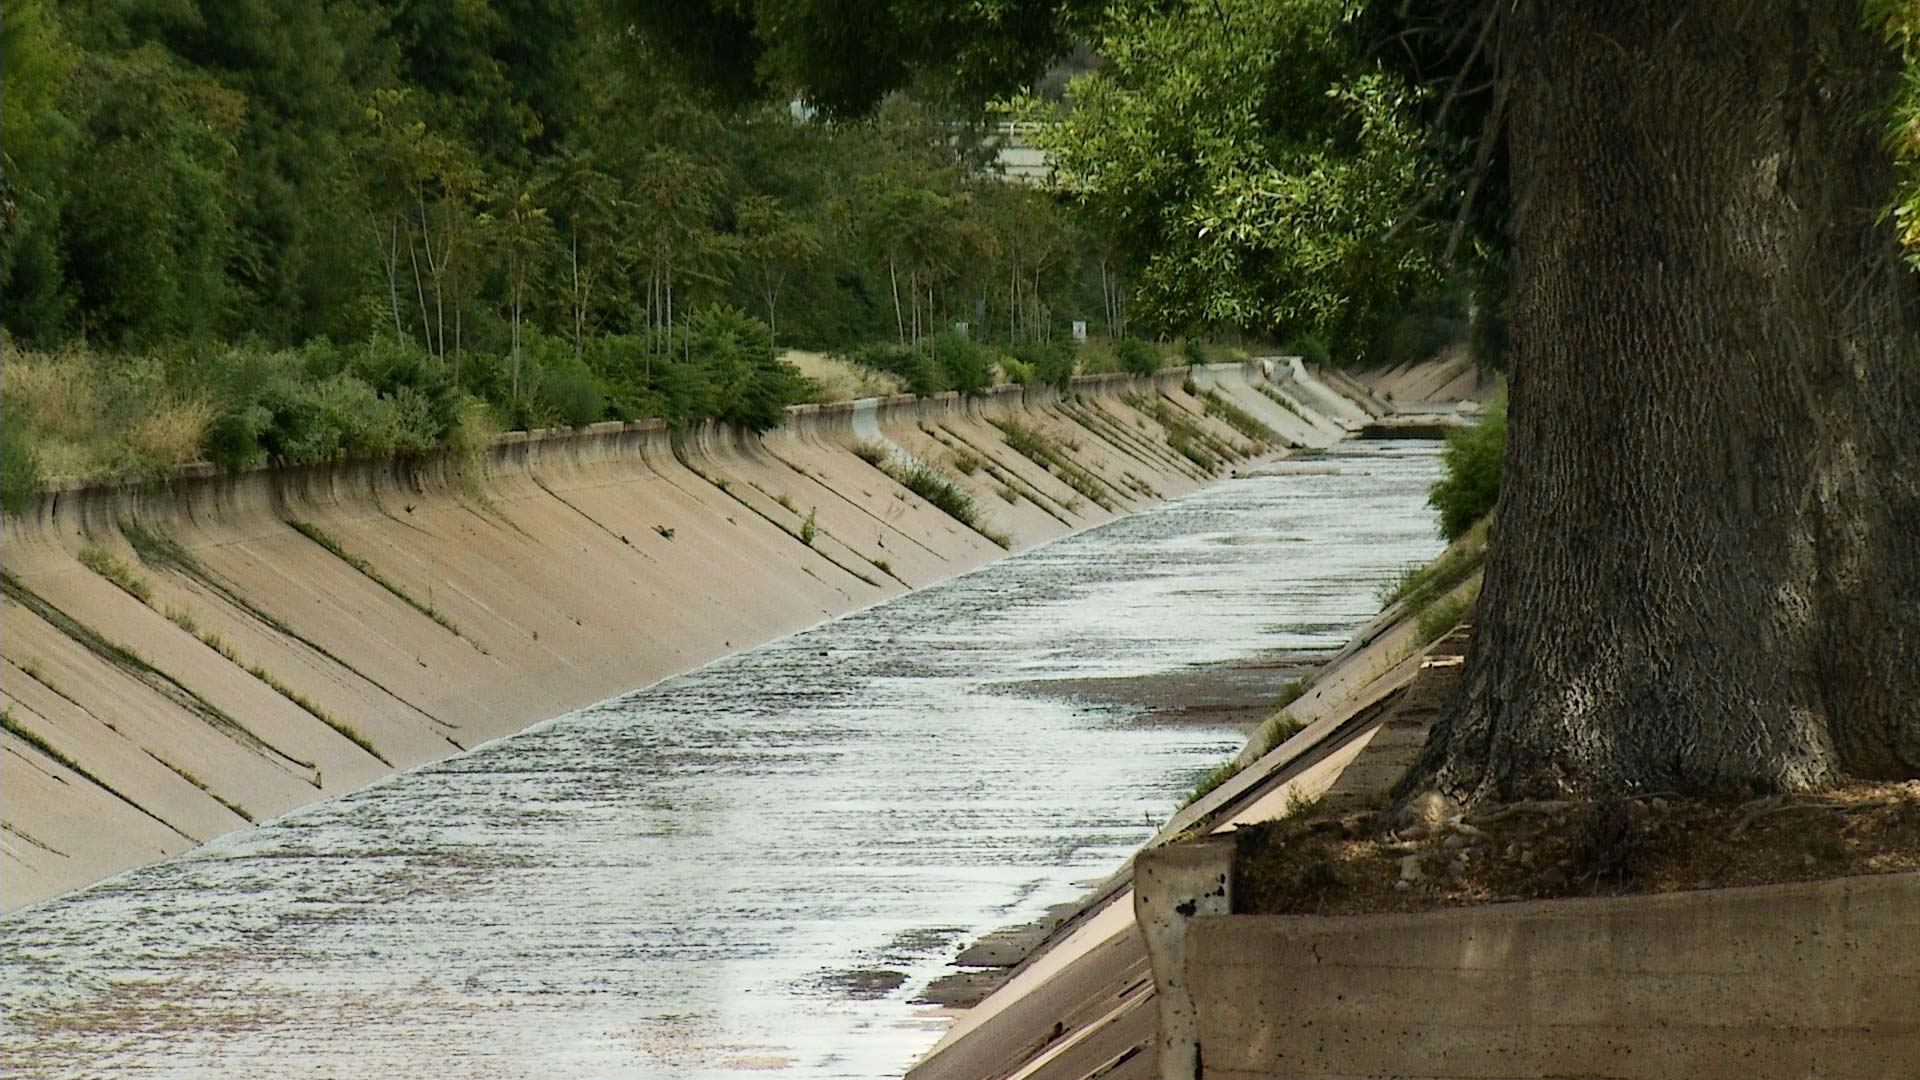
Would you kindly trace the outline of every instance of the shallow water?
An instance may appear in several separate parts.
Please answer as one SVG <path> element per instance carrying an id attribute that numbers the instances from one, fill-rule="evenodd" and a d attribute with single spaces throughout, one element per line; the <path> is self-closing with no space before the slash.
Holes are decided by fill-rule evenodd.
<path id="1" fill-rule="evenodd" d="M 908 1003 L 967 940 L 1071 898 L 1146 840 L 1195 780 L 1241 743 L 1234 730 L 1138 725 L 1129 711 L 995 688 L 1010 680 L 1147 674 L 1284 650 L 1336 647 L 1376 609 L 1380 581 L 1440 550 L 1423 495 L 1439 469 L 1434 444 L 1353 442 L 1313 461 L 1337 469 L 1240 478 L 595 707 L 5 918 L 1 1046 L 10 1076 L 547 1077 L 896 1077 L 937 1038 L 945 1022 Z"/>

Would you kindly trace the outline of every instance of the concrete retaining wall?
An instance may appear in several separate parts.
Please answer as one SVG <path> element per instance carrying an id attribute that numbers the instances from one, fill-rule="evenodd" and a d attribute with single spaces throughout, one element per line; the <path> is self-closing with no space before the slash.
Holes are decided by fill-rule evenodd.
<path id="1" fill-rule="evenodd" d="M 546 719 L 981 565 L 1011 550 L 1041 543 L 1212 481 L 1214 475 L 1175 451 L 1148 402 L 1176 410 L 1243 459 L 1267 454 L 1185 392 L 1183 369 L 1146 379 L 1107 375 L 1076 380 L 1071 394 L 1009 387 L 988 394 L 797 407 L 783 427 L 761 436 L 710 425 L 675 433 L 657 423 L 595 425 L 582 431 L 508 434 L 486 449 L 483 478 L 443 456 L 412 464 L 383 461 L 227 475 L 189 468 L 162 486 L 53 490 L 29 511 L 0 518 L 7 586 L 0 608 L 0 698 L 8 723 L 0 738 L 0 905 L 12 909 Z M 854 453 L 871 438 L 948 472 L 983 510 L 978 530 L 934 508 Z M 1073 468 L 1038 464 L 1009 447 L 1003 427 L 1015 421 L 1048 437 Z M 144 603 L 80 562 L 90 548 L 112 555 L 152 593 Z M 1205 369 L 1206 382 L 1248 399 L 1258 363 Z"/>
<path id="2" fill-rule="evenodd" d="M 1184 960 L 1206 1080 L 1264 1077 L 1589 1077 L 1705 1080 L 1771 1078 L 1906 1078 L 1920 1073 L 1920 875 L 1908 874 L 1627 898 L 1514 903 L 1419 914 L 1337 918 L 1224 916 L 1191 920 Z"/>

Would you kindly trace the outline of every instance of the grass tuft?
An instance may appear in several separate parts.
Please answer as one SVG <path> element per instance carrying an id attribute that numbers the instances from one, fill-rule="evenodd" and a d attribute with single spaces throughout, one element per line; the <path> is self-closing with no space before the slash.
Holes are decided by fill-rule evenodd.
<path id="1" fill-rule="evenodd" d="M 1085 498 L 1110 511 L 1116 508 L 1101 481 L 1070 458 L 1060 444 L 1044 433 L 1014 421 L 995 422 L 1009 447 L 1057 477 Z"/>
<path id="2" fill-rule="evenodd" d="M 461 633 L 451 620 L 431 606 L 418 600 L 397 584 L 382 575 L 366 560 L 345 550 L 337 540 L 314 524 L 298 520 L 288 520 L 290 526 L 419 612 L 457 636 Z"/>
<path id="3" fill-rule="evenodd" d="M 1281 441 L 1277 433 L 1244 409 L 1223 397 L 1217 390 L 1209 389 L 1202 396 L 1206 414 L 1221 419 L 1250 440 L 1263 447 Z"/>
<path id="4" fill-rule="evenodd" d="M 1477 586 L 1459 595 L 1452 595 L 1434 602 L 1425 608 L 1419 616 L 1417 627 L 1419 641 L 1422 645 L 1439 639 L 1468 617 L 1477 599 L 1478 591 Z"/>
<path id="5" fill-rule="evenodd" d="M 131 568 L 103 548 L 89 545 L 79 552 L 78 559 L 86 567 L 145 604 L 150 604 L 153 596 L 151 585 L 134 573 Z"/>

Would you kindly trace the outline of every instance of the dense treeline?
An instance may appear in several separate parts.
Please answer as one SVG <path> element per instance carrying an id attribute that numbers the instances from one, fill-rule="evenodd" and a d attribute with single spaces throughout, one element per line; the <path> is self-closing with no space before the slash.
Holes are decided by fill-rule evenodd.
<path id="1" fill-rule="evenodd" d="M 5 18 L 5 247 L 9 488 L 31 473 L 124 476 L 202 455 L 230 465 L 413 451 L 449 442 L 464 427 L 536 426 L 655 415 L 769 426 L 807 387 L 776 355 L 786 346 L 860 352 L 923 391 L 978 384 L 1003 357 L 1007 376 L 1058 378 L 1064 319 L 1120 324 L 1124 300 L 1117 273 L 1049 195 L 992 177 L 980 126 L 956 124 L 901 96 L 863 120 L 824 122 L 783 104 L 719 105 L 673 77 L 642 36 L 598 0 L 506 0 L 440 5 L 386 0 L 109 0 L 69 5 L 17 0 Z M 935 340 L 960 320 L 988 355 Z"/>

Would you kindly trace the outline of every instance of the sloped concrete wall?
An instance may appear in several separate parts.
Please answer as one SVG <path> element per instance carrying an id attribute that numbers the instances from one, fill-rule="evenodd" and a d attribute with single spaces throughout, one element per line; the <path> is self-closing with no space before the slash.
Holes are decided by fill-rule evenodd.
<path id="1" fill-rule="evenodd" d="M 163 486 L 54 490 L 27 512 L 0 517 L 6 588 L 0 603 L 0 791 L 0 906 L 15 908 L 589 704 L 1195 488 L 1216 476 L 1175 451 L 1153 410 L 1170 408 L 1243 458 L 1268 455 L 1186 393 L 1178 369 L 1148 379 L 1103 375 L 1076 381 L 1069 394 L 1010 386 L 971 400 L 950 396 L 794 408 L 785 426 L 760 436 L 711 425 L 673 433 L 659 423 L 600 424 L 581 431 L 506 435 L 484 451 L 484 477 L 446 457 L 223 475 L 189 468 Z M 982 509 L 978 529 L 945 514 L 860 457 L 860 443 L 877 439 L 947 473 Z M 142 601 L 80 562 L 92 548 L 118 559 L 151 595 Z M 1013 426 L 1048 438 L 1066 464 L 1034 462 L 1008 444 Z M 1211 368 L 1208 382 L 1240 387 L 1263 371 L 1255 364 Z"/>
<path id="2" fill-rule="evenodd" d="M 1920 1068 L 1920 875 L 1902 874 L 1811 883 L 1637 897 L 1502 904 L 1420 914 L 1338 918 L 1229 916 L 1192 919 L 1184 957 L 1206 1080 L 1279 1077 L 1587 1077 L 1707 1080 L 1913 1077 Z"/>

